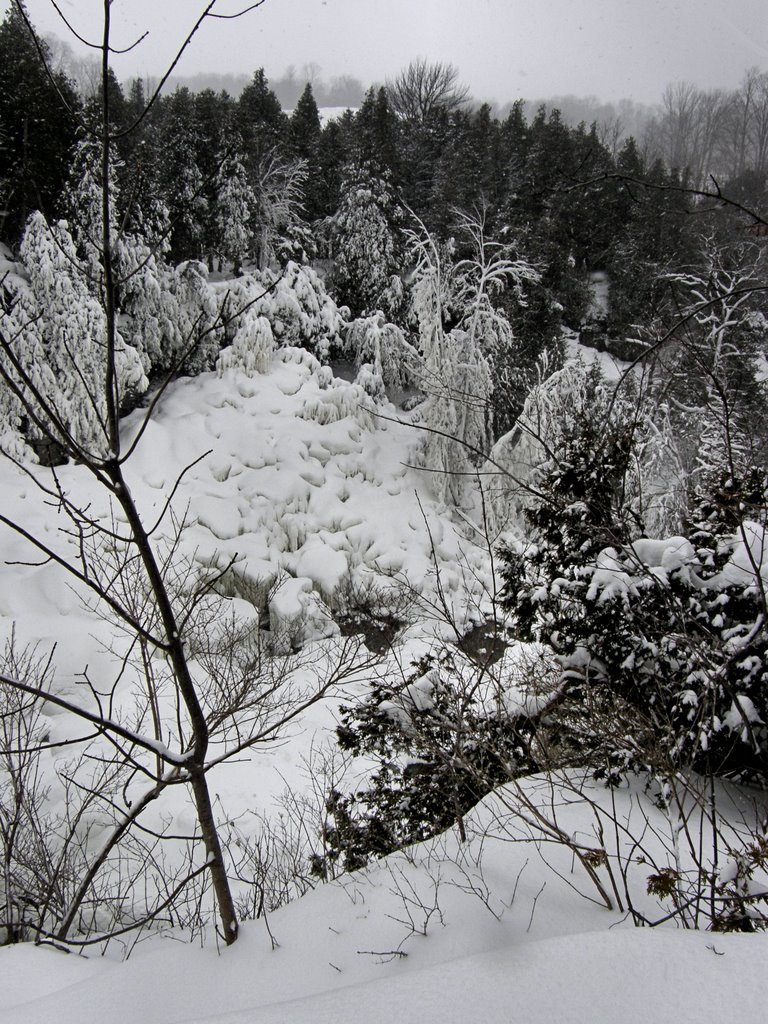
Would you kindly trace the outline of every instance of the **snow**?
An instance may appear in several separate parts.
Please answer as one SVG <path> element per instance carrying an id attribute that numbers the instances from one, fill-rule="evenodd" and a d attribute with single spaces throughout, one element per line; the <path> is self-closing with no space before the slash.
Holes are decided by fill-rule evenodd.
<path id="1" fill-rule="evenodd" d="M 600 271 L 590 273 L 589 277 L 590 287 L 590 300 L 589 313 L 605 316 L 609 313 L 609 299 L 610 283 L 607 273 Z"/>
<path id="2" fill-rule="evenodd" d="M 355 1024 L 363 1019 L 368 1024 L 436 1024 L 477 1019 L 491 1024 L 512 1022 L 574 1024 L 648 1024 L 703 1024 L 707 1022 L 760 1020 L 768 990 L 763 979 L 766 942 L 749 936 L 714 937 L 692 932 L 600 931 L 573 937 L 546 939 L 470 955 L 406 972 L 399 963 L 381 977 L 352 983 L 348 978 L 334 990 L 269 1001 L 253 997 L 254 987 L 275 993 L 269 981 L 275 966 L 270 961 L 254 964 L 252 938 L 248 929 L 228 958 L 217 961 L 190 946 L 152 953 L 119 969 L 109 967 L 50 998 L 18 1004 L 0 1018 L 4 1022 L 78 1024 L 204 1024 Z M 23 951 L 12 951 L 7 969 L 33 983 Z M 294 955 L 289 958 L 295 971 L 294 982 L 304 976 L 304 962 Z M 286 959 L 281 946 L 272 959 L 284 958 L 279 975 L 284 980 Z M 154 1005 L 146 999 L 146 992 L 155 993 Z M 159 993 L 158 976 L 167 981 Z"/>
<path id="3" fill-rule="evenodd" d="M 278 653 L 287 653 L 293 645 L 298 648 L 304 645 L 309 640 L 337 635 L 340 630 L 313 590 L 313 581 L 307 577 L 285 578 L 278 586 L 270 602 L 270 629 L 275 638 L 273 649 Z"/>
<path id="4" fill-rule="evenodd" d="M 484 558 L 461 524 L 446 520 L 444 530 L 424 473 L 413 468 L 421 437 L 411 426 L 381 419 L 373 427 L 364 393 L 357 386 L 335 378 L 308 353 L 288 348 L 277 351 L 266 374 L 253 376 L 232 368 L 175 383 L 163 398 L 127 468 L 130 484 L 148 522 L 159 514 L 176 473 L 202 457 L 182 478 L 173 507 L 181 513 L 188 509 L 181 553 L 200 566 L 221 567 L 233 563 L 227 579 L 235 596 L 248 580 L 265 590 L 282 574 L 309 579 L 316 590 L 327 596 L 346 578 L 362 584 L 374 578 L 390 581 L 392 552 L 403 554 L 393 560 L 403 566 L 401 582 L 420 589 L 432 568 L 429 532 L 439 535 L 442 553 L 458 562 L 465 552 L 479 572 Z M 61 577 L 48 567 L 42 573 L 23 565 L 5 569 L 6 586 L 17 593 L 4 615 L 20 610 L 32 636 L 50 634 L 40 623 L 55 624 L 60 610 L 79 611 L 77 599 L 66 594 L 62 608 Z M 38 503 L 30 480 L 7 464 L 0 467 L 7 514 L 15 514 L 29 526 L 55 536 L 58 518 Z M 105 512 L 105 501 L 73 466 L 58 470 L 64 487 Z M 143 418 L 139 409 L 124 422 L 124 441 L 129 444 Z M 25 544 L 3 536 L 3 545 L 15 558 L 24 559 Z M 425 519 L 419 514 L 415 494 L 420 493 L 425 504 Z M 394 418 L 398 413 L 391 406 L 382 413 Z M 36 470 L 46 480 L 48 470 Z"/>
<path id="5" fill-rule="evenodd" d="M 541 844 L 541 836 L 508 814 L 517 799 L 514 787 L 486 799 L 467 819 L 468 844 L 450 832 L 315 890 L 264 920 L 244 924 L 236 946 L 224 951 L 156 937 L 138 945 L 127 963 L 118 963 L 115 949 L 106 957 L 86 960 L 27 945 L 0 949 L 3 984 L 0 1024 L 45 1024 L 54 1019 L 60 1024 L 241 1024 L 397 1021 L 430 1024 L 477 1018 L 490 1024 L 562 1022 L 697 1022 L 760 1019 L 768 992 L 764 966 L 768 937 L 669 929 L 634 929 L 621 912 L 600 906 L 587 877 L 565 845 Z M 533 777 L 520 792 L 556 819 L 571 841 L 596 846 L 598 817 L 605 827 L 611 806 L 620 822 L 632 826 L 645 819 L 647 833 L 660 832 L 659 843 L 669 842 L 674 826 L 639 789 L 625 788 L 611 795 L 587 783 L 588 804 L 576 800 L 575 779 L 562 778 L 552 787 L 544 777 Z M 641 885 L 651 868 L 628 860 L 637 906 L 650 913 L 655 901 Z M 629 840 L 612 839 L 607 829 L 608 849 L 629 850 Z M 643 839 L 642 853 L 659 854 L 652 842 Z"/>
<path id="6" fill-rule="evenodd" d="M 618 381 L 626 370 L 629 364 L 613 356 L 610 353 L 579 344 L 577 335 L 568 332 L 564 335 L 566 358 L 570 361 L 580 358 L 588 366 L 597 365 L 607 381 L 612 382 Z"/>
<path id="7" fill-rule="evenodd" d="M 468 844 L 451 832 L 319 887 L 261 920 L 244 922 L 237 944 L 225 951 L 210 933 L 203 948 L 180 932 L 126 939 L 71 955 L 30 944 L 0 948 L 0 1024 L 217 1024 L 405 1022 L 435 1024 L 468 1019 L 496 1022 L 694 1022 L 760 1019 L 768 996 L 768 936 L 720 935 L 666 927 L 634 929 L 624 910 L 606 908 L 568 843 L 554 842 L 508 811 L 520 795 L 514 787 L 489 797 L 467 818 Z M 240 620 L 256 622 L 266 613 L 297 687 L 326 678 L 341 643 L 330 609 L 350 593 L 407 602 L 436 600 L 432 547 L 443 561 L 440 583 L 447 602 L 467 616 L 488 578 L 487 556 L 468 527 L 436 501 L 426 474 L 414 469 L 421 439 L 402 411 L 386 405 L 373 417 L 361 388 L 337 378 L 308 354 L 289 348 L 271 352 L 263 337 L 255 340 L 265 373 L 246 373 L 236 365 L 175 383 L 161 400 L 126 472 L 147 523 L 156 519 L 181 468 L 187 466 L 173 501 L 177 516 L 187 522 L 177 553 L 198 571 L 226 570 L 222 584 Z M 1 534 L 0 636 L 39 642 L 42 653 L 56 643 L 56 689 L 71 695 L 86 664 L 94 679 L 113 670 L 114 635 L 57 566 L 35 565 L 21 537 Z M 654 920 L 665 912 L 645 886 L 652 867 L 629 854 L 632 827 L 659 864 L 670 865 L 675 825 L 638 784 L 613 792 L 588 783 L 533 777 L 524 790 L 547 813 L 557 808 L 557 826 L 568 841 L 592 850 L 605 840 L 613 866 L 625 865 L 635 905 Z M 214 768 L 210 777 L 219 807 L 245 831 L 256 814 L 270 815 L 286 785 L 301 796 L 322 780 L 312 758 L 334 727 L 341 697 L 365 691 L 358 676 L 309 709 L 281 740 L 234 764 Z M 4 512 L 63 552 L 70 550 L 56 507 L 42 502 L 29 478 L 5 462 L 0 467 Z M 692 557 L 679 537 L 635 546 L 634 556 L 647 565 L 669 572 Z M 515 680 L 525 659 L 541 656 L 538 647 L 520 645 L 507 652 L 499 670 L 510 682 L 505 702 L 511 713 L 530 705 Z M 98 515 L 110 515 L 108 503 L 75 466 L 57 470 L 62 487 Z M 146 824 L 187 830 L 193 821 L 178 787 L 163 808 L 149 813 Z M 760 539 L 749 527 L 725 571 L 745 573 Z M 78 734 L 66 713 L 50 708 L 45 715 L 53 741 Z M 401 656 L 403 666 L 427 651 L 430 639 L 410 634 Z M 412 687 L 414 704 L 424 706 L 431 696 L 427 678 Z M 139 409 L 122 426 L 128 443 L 140 427 Z M 616 554 L 606 553 L 600 570 L 616 581 Z M 303 644 L 306 658 L 289 667 L 290 651 Z M 744 700 L 732 715 L 754 718 Z M 621 825 L 611 838 L 610 810 Z M 37 466 L 33 472 L 50 482 L 50 471 Z M 468 600 L 466 580 L 479 589 Z M 750 812 L 739 805 L 734 822 Z"/>

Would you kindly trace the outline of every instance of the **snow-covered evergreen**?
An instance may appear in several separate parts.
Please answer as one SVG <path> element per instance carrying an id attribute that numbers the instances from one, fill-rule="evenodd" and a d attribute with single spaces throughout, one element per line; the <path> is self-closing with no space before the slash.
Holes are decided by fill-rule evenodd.
<path id="1" fill-rule="evenodd" d="M 397 275 L 402 269 L 400 263 L 402 247 L 398 239 L 402 213 L 386 180 L 365 167 L 349 167 L 341 188 L 341 204 L 333 218 L 331 227 L 334 262 L 334 278 L 338 293 L 357 316 L 381 309 L 390 320 L 398 315 L 401 296 Z"/>
<path id="2" fill-rule="evenodd" d="M 40 212 L 30 216 L 20 250 L 20 272 L 5 281 L 9 300 L 3 319 L 4 330 L 10 334 L 12 355 L 3 354 L 4 366 L 22 396 L 28 397 L 36 391 L 48 398 L 62 427 L 45 415 L 41 423 L 26 415 L 27 437 L 32 441 L 43 440 L 45 430 L 58 437 L 64 428 L 84 450 L 103 455 L 108 441 L 106 430 L 106 322 L 103 309 L 89 289 L 88 279 L 81 273 L 76 245 L 65 221 L 49 225 Z M 147 380 L 139 353 L 118 334 L 115 351 L 116 380 L 119 403 L 128 404 L 146 389 Z"/>

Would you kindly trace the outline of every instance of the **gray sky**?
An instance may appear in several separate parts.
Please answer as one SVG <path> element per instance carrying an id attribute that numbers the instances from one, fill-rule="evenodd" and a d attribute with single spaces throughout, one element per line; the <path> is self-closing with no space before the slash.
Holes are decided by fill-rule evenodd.
<path id="1" fill-rule="evenodd" d="M 307 62 L 320 66 L 322 78 L 351 73 L 367 84 L 394 74 L 417 55 L 454 63 L 476 98 L 506 100 L 568 94 L 656 102 L 667 83 L 686 79 L 702 87 L 735 87 L 750 65 L 768 71 L 768 3 L 764 0 L 265 0 L 263 6 L 237 21 L 211 21 L 203 26 L 179 68 L 181 74 L 209 71 L 249 74 L 261 65 L 274 76 L 294 64 L 298 74 Z M 118 78 L 158 74 L 205 4 L 200 0 L 113 0 L 116 44 L 126 45 L 138 31 L 148 28 L 150 35 L 136 52 L 114 60 Z M 99 31 L 103 0 L 58 0 L 60 7 L 84 36 Z M 26 0 L 32 19 L 43 31 L 67 34 L 48 0 Z M 217 0 L 215 11 L 227 14 L 246 6 L 249 0 Z M 0 8 L 6 8 L 10 0 L 0 0 Z"/>

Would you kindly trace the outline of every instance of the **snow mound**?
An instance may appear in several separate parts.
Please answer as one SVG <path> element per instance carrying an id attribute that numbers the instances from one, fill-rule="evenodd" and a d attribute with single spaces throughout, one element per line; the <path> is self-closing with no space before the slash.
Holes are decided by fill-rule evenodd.
<path id="1" fill-rule="evenodd" d="M 125 470 L 144 521 L 152 525 L 160 516 L 172 491 L 175 520 L 184 524 L 174 557 L 198 574 L 221 573 L 220 591 L 256 603 L 268 615 L 267 602 L 278 581 L 293 577 L 300 585 L 283 589 L 272 618 L 309 637 L 328 634 L 329 612 L 309 609 L 308 586 L 326 605 L 340 602 L 339 593 L 370 592 L 378 580 L 382 592 L 400 588 L 414 594 L 432 588 L 434 580 L 433 551 L 449 565 L 440 579 L 444 592 L 461 603 L 468 565 L 477 581 L 487 574 L 486 555 L 467 535 L 467 527 L 450 517 L 432 496 L 426 474 L 415 469 L 422 435 L 407 423 L 393 422 L 398 410 L 383 405 L 383 416 L 373 415 L 371 401 L 360 386 L 337 378 L 308 351 L 287 347 L 270 354 L 268 345 L 259 347 L 258 360 L 267 371 L 253 374 L 235 366 L 175 382 L 160 400 Z M 4 568 L 4 598 L 0 595 L 0 631 L 7 634 L 16 619 L 22 640 L 61 641 L 60 654 L 72 648 L 67 670 L 80 671 L 94 649 L 87 636 L 99 627 L 56 566 L 34 566 L 26 542 L 6 531 L 1 540 Z M 29 477 L 6 462 L 0 466 L 5 513 L 70 557 L 75 549 L 56 508 L 45 504 Z M 112 517 L 108 500 L 79 467 L 67 465 L 56 470 L 64 488 L 95 516 Z M 138 409 L 123 422 L 124 447 L 130 445 L 142 426 L 144 410 Z M 153 536 L 160 548 L 173 542 L 172 524 L 167 516 Z M 82 628 L 63 621 L 63 615 L 82 617 Z M 50 481 L 50 469 L 34 469 L 43 482 Z"/>

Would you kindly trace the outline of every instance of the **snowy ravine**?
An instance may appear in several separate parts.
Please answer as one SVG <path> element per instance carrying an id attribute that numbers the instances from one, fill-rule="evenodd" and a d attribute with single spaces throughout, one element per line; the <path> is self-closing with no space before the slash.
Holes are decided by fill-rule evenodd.
<path id="1" fill-rule="evenodd" d="M 453 831 L 329 883 L 260 920 L 245 922 L 235 947 L 221 950 L 211 929 L 204 948 L 183 934 L 143 935 L 126 963 L 121 961 L 133 938 L 78 956 L 28 944 L 0 948 L 0 1024 L 207 1024 L 439 1023 L 477 1019 L 489 1024 L 562 1022 L 721 1022 L 759 1019 L 767 998 L 766 937 L 634 928 L 625 911 L 605 906 L 570 848 L 522 827 L 508 812 L 517 795 L 513 787 L 487 798 L 465 821 L 469 841 L 462 845 Z M 423 651 L 424 636 L 448 629 L 435 612 L 437 559 L 442 595 L 465 625 L 483 613 L 483 591 L 491 588 L 487 553 L 465 520 L 439 506 L 418 463 L 421 435 L 393 406 L 371 407 L 358 387 L 336 379 L 301 349 L 280 349 L 264 374 L 248 376 L 233 370 L 177 381 L 160 402 L 130 464 L 130 480 L 146 522 L 154 522 L 185 466 L 172 507 L 186 523 L 175 557 L 207 572 L 230 566 L 222 583 L 240 613 L 255 615 L 304 642 L 310 657 L 324 635 L 336 644 L 334 615 L 343 611 L 351 593 L 394 604 L 413 621 L 400 658 L 406 662 Z M 112 629 L 52 565 L 38 565 L 23 541 L 4 531 L 0 625 L 4 640 L 15 625 L 17 642 L 37 641 L 42 654 L 55 644 L 56 686 L 71 694 L 86 665 L 92 678 L 113 676 Z M 521 789 L 548 814 L 557 807 L 557 825 L 572 841 L 595 847 L 600 826 L 616 866 L 632 861 L 627 883 L 635 901 L 651 918 L 664 913 L 646 892 L 647 864 L 634 862 L 623 832 L 610 847 L 610 815 L 639 832 L 655 830 L 662 860 L 672 827 L 639 786 L 614 792 L 586 786 L 593 804 L 576 796 L 584 780 L 532 778 Z M 340 692 L 293 723 L 284 741 L 210 773 L 219 808 L 246 833 L 258 814 L 272 814 L 286 784 L 297 794 L 311 786 L 305 761 L 333 730 Z M 5 462 L 0 467 L 4 512 L 63 552 L 69 544 L 56 507 L 45 503 L 28 477 Z M 109 513 L 105 498 L 75 465 L 56 470 L 63 485 L 99 516 Z M 53 741 L 71 735 L 72 721 L 58 711 L 47 716 Z M 180 831 L 192 824 L 180 794 L 173 823 Z M 128 444 L 142 417 L 139 409 L 122 425 Z"/>
<path id="2" fill-rule="evenodd" d="M 267 373 L 250 375 L 234 370 L 182 379 L 171 386 L 159 404 L 128 466 L 129 480 L 146 523 L 155 522 L 180 473 L 187 469 L 173 497 L 173 511 L 185 524 L 176 556 L 210 573 L 230 565 L 221 586 L 234 597 L 259 602 L 267 612 L 268 596 L 283 614 L 299 613 L 310 591 L 333 606 L 351 591 L 433 595 L 435 559 L 440 562 L 442 590 L 456 599 L 459 616 L 472 575 L 480 585 L 487 577 L 487 556 L 465 524 L 436 503 L 430 494 L 428 475 L 418 469 L 420 432 L 399 418 L 393 405 L 373 406 L 359 387 L 334 377 L 303 349 L 280 348 Z M 37 640 L 45 647 L 57 642 L 58 681 L 76 675 L 99 654 L 88 633 L 102 629 L 57 567 L 19 564 L 35 560 L 29 545 L 6 530 L 0 539 L 6 565 L 0 603 L 0 628 L 7 635 L 14 620 L 19 641 Z M 58 531 L 67 525 L 24 473 L 3 461 L 0 470 L 4 512 L 66 553 L 70 540 Z M 65 488 L 96 515 L 109 515 L 107 498 L 77 466 L 63 466 L 56 471 Z M 145 411 L 139 409 L 123 422 L 125 446 L 129 445 Z M 315 636 L 335 630 L 327 611 L 314 616 Z M 31 467 L 44 483 L 51 471 Z"/>

